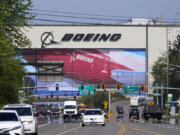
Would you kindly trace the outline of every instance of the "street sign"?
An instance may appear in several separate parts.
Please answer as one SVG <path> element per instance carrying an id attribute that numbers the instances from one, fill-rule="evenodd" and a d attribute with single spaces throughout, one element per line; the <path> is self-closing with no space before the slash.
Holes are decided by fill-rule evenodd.
<path id="1" fill-rule="evenodd" d="M 161 96 L 161 94 L 159 93 L 152 93 L 152 96 Z"/>
<path id="2" fill-rule="evenodd" d="M 104 109 L 108 109 L 108 101 L 105 100 L 103 103 L 104 107 Z"/>
<path id="3" fill-rule="evenodd" d="M 113 115 L 112 111 L 111 113 L 110 111 L 107 115 L 108 117 L 112 117 Z"/>
<path id="4" fill-rule="evenodd" d="M 94 85 L 84 85 L 82 88 L 82 85 L 79 85 L 78 88 L 80 95 L 94 95 Z"/>
<path id="5" fill-rule="evenodd" d="M 108 101 L 105 100 L 103 103 L 103 105 L 108 105 Z"/>
<path id="6" fill-rule="evenodd" d="M 139 87 L 135 85 L 124 85 L 122 88 L 125 93 L 138 93 L 139 89 Z"/>

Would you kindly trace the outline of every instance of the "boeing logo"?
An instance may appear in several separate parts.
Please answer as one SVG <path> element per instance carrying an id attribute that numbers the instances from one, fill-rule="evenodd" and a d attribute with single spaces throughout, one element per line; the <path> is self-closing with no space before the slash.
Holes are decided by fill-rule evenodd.
<path id="1" fill-rule="evenodd" d="M 71 33 L 68 33 L 64 34 L 62 38 L 61 37 L 59 43 L 58 41 L 54 41 L 54 37 L 52 33 L 50 32 L 44 32 L 41 36 L 42 48 L 44 48 L 44 47 L 52 44 L 56 44 L 64 42 L 71 42 L 69 41 L 74 42 L 108 42 L 106 41 L 112 42 L 116 42 L 121 39 L 121 34 L 119 33 L 109 34 L 101 33 L 103 34 L 97 33 L 86 33 L 88 34 L 80 33 L 75 34 Z"/>
<path id="2" fill-rule="evenodd" d="M 103 34 L 105 33 L 101 34 L 90 33 L 86 34 L 81 33 L 79 34 L 65 34 L 61 40 L 62 41 L 74 41 L 78 42 L 83 41 L 87 42 L 94 41 L 92 42 L 101 41 L 105 41 L 103 42 L 110 41 L 117 41 L 121 38 L 121 34 Z"/>

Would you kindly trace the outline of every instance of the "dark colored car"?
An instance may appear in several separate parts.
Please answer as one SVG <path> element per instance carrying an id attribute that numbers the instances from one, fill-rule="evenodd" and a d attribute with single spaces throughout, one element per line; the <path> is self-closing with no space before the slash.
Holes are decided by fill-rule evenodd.
<path id="1" fill-rule="evenodd" d="M 46 111 L 44 113 L 45 116 L 49 115 L 47 116 L 52 116 L 52 111 L 48 109 L 46 109 Z"/>
<path id="2" fill-rule="evenodd" d="M 52 112 L 53 116 L 60 116 L 61 112 L 61 110 L 59 109 L 53 109 Z"/>
<path id="3" fill-rule="evenodd" d="M 116 109 L 118 114 L 124 114 L 124 111 L 122 106 L 117 106 L 117 108 Z"/>
<path id="4" fill-rule="evenodd" d="M 131 107 L 129 111 L 129 119 L 139 119 L 139 115 L 140 115 L 139 111 L 137 107 Z"/>

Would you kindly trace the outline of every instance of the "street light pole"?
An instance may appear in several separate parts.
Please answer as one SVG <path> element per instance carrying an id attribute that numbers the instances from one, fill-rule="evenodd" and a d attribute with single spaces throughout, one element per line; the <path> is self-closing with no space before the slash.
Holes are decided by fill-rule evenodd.
<path id="1" fill-rule="evenodd" d="M 166 76 L 167 82 L 167 96 L 168 94 L 169 80 L 169 41 L 168 37 L 169 39 L 168 32 L 168 27 L 166 27 L 166 31 L 167 45 L 167 72 Z"/>

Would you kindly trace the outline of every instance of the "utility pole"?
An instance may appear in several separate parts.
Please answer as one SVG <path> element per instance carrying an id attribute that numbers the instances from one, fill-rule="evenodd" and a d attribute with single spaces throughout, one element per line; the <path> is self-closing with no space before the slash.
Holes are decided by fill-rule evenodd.
<path id="1" fill-rule="evenodd" d="M 168 94 L 169 82 L 169 50 L 167 53 L 167 75 L 166 73 L 167 77 L 167 96 Z"/>
<path id="2" fill-rule="evenodd" d="M 108 98 L 109 102 L 108 100 L 109 103 L 108 106 L 109 104 L 108 109 L 108 113 L 110 116 L 111 110 L 111 93 L 109 89 L 108 94 Z M 109 120 L 110 122 L 110 118 L 109 116 Z"/>
<path id="3" fill-rule="evenodd" d="M 164 110 L 164 108 L 163 103 L 164 105 L 163 100 L 163 84 L 161 87 L 161 109 Z"/>

